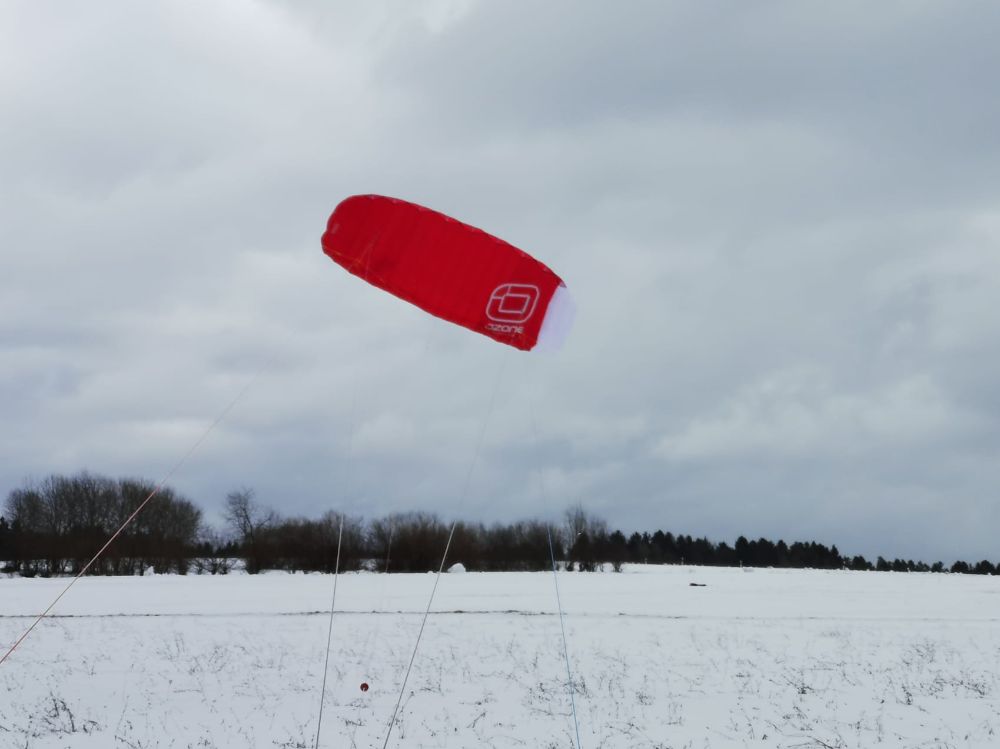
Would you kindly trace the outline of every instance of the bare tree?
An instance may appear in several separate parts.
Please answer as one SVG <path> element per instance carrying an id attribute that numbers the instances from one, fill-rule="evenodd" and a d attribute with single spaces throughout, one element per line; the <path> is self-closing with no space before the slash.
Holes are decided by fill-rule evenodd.
<path id="1" fill-rule="evenodd" d="M 199 535 L 201 555 L 195 558 L 193 562 L 196 572 L 200 574 L 204 573 L 224 575 L 229 573 L 234 568 L 233 559 L 220 552 L 227 545 L 227 541 L 223 534 L 212 528 L 202 527 Z"/>
<path id="2" fill-rule="evenodd" d="M 565 546 L 569 553 L 570 565 L 574 564 L 582 571 L 592 571 L 598 567 L 598 558 L 601 554 L 607 538 L 607 522 L 601 518 L 589 514 L 583 509 L 582 502 L 566 509 L 565 516 L 567 537 Z"/>
<path id="3" fill-rule="evenodd" d="M 565 514 L 566 529 L 569 535 L 569 541 L 572 542 L 578 535 L 586 530 L 587 522 L 587 515 L 580 502 L 575 505 L 571 506 L 566 509 Z"/>
<path id="4" fill-rule="evenodd" d="M 18 529 L 16 556 L 20 562 L 14 567 L 23 574 L 75 574 L 84 568 L 109 537 L 122 529 L 116 541 L 88 568 L 89 574 L 141 574 L 150 563 L 160 572 L 185 572 L 201 523 L 201 510 L 168 487 L 161 487 L 142 513 L 127 525 L 123 525 L 136 508 L 148 500 L 158 487 L 142 479 L 113 479 L 84 471 L 73 476 L 51 475 L 42 481 L 11 492 L 7 499 L 7 511 Z"/>
<path id="5" fill-rule="evenodd" d="M 225 520 L 241 544 L 246 560 L 246 569 L 248 573 L 254 574 L 260 571 L 265 564 L 266 531 L 277 523 L 278 515 L 271 509 L 256 503 L 254 491 L 245 487 L 229 493 L 226 498 Z"/>

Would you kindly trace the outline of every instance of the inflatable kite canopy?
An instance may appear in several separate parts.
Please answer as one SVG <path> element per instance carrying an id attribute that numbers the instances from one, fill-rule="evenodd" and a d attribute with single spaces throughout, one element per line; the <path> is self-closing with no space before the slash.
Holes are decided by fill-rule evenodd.
<path id="1" fill-rule="evenodd" d="M 573 305 L 563 281 L 546 265 L 501 239 L 428 208 L 397 199 L 375 195 L 359 195 L 342 200 L 331 215 L 322 242 L 324 253 L 351 273 L 433 315 L 522 350 L 559 347 L 572 326 Z"/>

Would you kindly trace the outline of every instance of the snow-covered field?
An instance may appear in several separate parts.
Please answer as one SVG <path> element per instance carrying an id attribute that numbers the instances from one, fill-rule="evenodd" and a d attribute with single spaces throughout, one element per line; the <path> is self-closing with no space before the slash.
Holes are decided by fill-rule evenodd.
<path id="1" fill-rule="evenodd" d="M 1000 747 L 1000 577 L 634 566 L 623 574 L 560 573 L 583 749 L 602 747 Z M 312 747 L 315 741 L 332 576 L 269 574 L 260 576 L 108 578 L 83 579 L 0 670 L 0 747 L 89 749 L 100 747 Z M 467 573 L 442 578 L 390 747 L 573 747 L 573 725 L 551 573 Z M 361 574 L 340 576 L 321 747 L 381 747 L 434 576 Z M 0 579 L 0 644 L 6 648 L 65 584 L 65 580 Z"/>

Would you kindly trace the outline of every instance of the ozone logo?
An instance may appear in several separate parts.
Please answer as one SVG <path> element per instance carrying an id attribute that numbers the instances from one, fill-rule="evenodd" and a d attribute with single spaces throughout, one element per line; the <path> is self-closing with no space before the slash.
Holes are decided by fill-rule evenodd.
<path id="1" fill-rule="evenodd" d="M 524 284 L 507 283 L 499 286 L 493 291 L 486 307 L 486 315 L 490 320 L 511 325 L 517 325 L 525 322 L 533 315 L 540 293 L 537 286 Z"/>

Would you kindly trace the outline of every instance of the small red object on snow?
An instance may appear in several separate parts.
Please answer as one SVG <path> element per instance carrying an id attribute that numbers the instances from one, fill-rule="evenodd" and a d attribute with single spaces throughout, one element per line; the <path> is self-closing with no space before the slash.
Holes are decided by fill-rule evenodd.
<path id="1" fill-rule="evenodd" d="M 361 691 L 364 692 L 368 691 L 369 687 L 368 683 L 363 682 L 360 686 Z"/>

